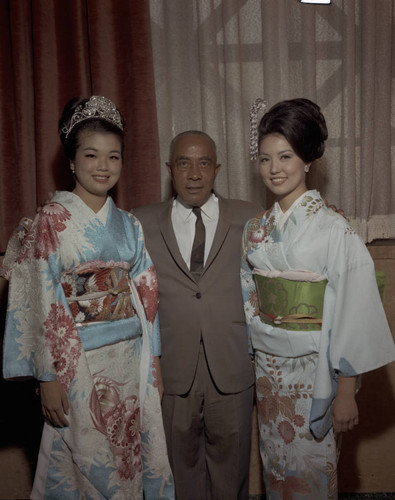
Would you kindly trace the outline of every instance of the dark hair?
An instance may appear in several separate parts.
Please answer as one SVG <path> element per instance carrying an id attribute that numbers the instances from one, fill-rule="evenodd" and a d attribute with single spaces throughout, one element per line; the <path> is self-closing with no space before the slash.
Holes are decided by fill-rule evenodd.
<path id="1" fill-rule="evenodd" d="M 122 155 L 123 157 L 124 145 L 124 132 L 118 126 L 111 122 L 99 117 L 93 117 L 82 121 L 74 125 L 67 137 L 65 132 L 62 129 L 69 126 L 71 120 L 78 106 L 84 106 L 90 98 L 78 97 L 73 97 L 65 106 L 59 121 L 59 133 L 67 159 L 73 161 L 75 158 L 76 152 L 79 146 L 79 141 L 80 133 L 85 130 L 93 132 L 113 133 L 120 138 Z M 124 126 L 124 120 L 121 112 L 122 125 Z"/>
<path id="2" fill-rule="evenodd" d="M 325 119 L 318 105 L 307 99 L 299 98 L 298 99 L 286 100 L 275 104 L 262 118 L 258 127 L 258 145 L 264 137 L 270 134 L 280 134 L 284 136 L 298 156 L 306 163 L 310 163 L 319 158 L 323 155 L 325 148 L 325 141 L 328 135 Z"/>

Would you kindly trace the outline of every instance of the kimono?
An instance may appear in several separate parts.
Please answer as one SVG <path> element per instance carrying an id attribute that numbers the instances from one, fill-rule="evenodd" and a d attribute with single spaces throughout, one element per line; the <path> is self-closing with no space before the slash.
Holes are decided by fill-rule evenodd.
<path id="1" fill-rule="evenodd" d="M 337 498 L 337 479 L 336 470 L 338 454 L 331 418 L 331 407 L 336 394 L 338 376 L 356 376 L 384 365 L 395 359 L 395 349 L 377 287 L 373 262 L 364 244 L 344 218 L 325 206 L 319 193 L 313 190 L 305 192 L 284 214 L 277 202 L 272 209 L 247 222 L 243 235 L 241 273 L 242 290 L 245 312 L 255 358 L 257 403 L 261 453 L 267 499 L 295 498 L 326 499 Z M 311 290 L 302 298 L 306 288 Z"/>
<path id="2" fill-rule="evenodd" d="M 167 456 L 156 373 L 153 367 L 153 356 L 161 355 L 157 311 L 158 300 L 156 273 L 145 247 L 141 225 L 134 216 L 117 208 L 109 196 L 97 215 L 74 193 L 57 191 L 50 204 L 44 206 L 31 225 L 26 219 L 22 221 L 10 241 L 4 264 L 3 275 L 10 280 L 4 347 L 4 378 L 33 377 L 40 381 L 58 380 L 66 392 L 70 407 L 68 415 L 69 426 L 61 428 L 45 423 L 31 498 L 60 499 L 143 499 L 174 499 L 173 481 Z"/>

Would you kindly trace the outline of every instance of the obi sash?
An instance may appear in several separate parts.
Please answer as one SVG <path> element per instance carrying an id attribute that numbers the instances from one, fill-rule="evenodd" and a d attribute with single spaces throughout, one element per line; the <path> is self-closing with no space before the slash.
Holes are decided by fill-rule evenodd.
<path id="1" fill-rule="evenodd" d="M 128 272 L 125 268 L 112 266 L 106 267 L 97 267 L 90 263 L 86 263 L 62 274 L 61 279 L 61 283 L 73 317 L 78 327 L 87 326 L 92 323 L 113 321 L 126 319 L 135 316 L 136 312 L 132 304 Z"/>
<path id="2" fill-rule="evenodd" d="M 280 277 L 270 277 L 260 274 L 258 270 L 254 270 L 253 274 L 257 290 L 260 314 L 261 321 L 274 327 L 280 327 L 290 330 L 308 331 L 321 329 L 322 321 L 324 297 L 327 281 L 326 279 L 321 279 L 317 281 L 302 281 L 287 279 Z"/>

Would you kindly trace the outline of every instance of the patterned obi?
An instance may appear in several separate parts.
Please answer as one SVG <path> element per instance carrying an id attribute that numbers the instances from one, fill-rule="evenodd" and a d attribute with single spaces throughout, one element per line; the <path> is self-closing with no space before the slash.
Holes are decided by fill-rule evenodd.
<path id="1" fill-rule="evenodd" d="M 92 323 L 114 321 L 133 317 L 136 313 L 131 300 L 131 293 L 129 283 L 128 269 L 115 266 L 102 267 L 98 262 L 90 262 L 78 266 L 71 271 L 63 272 L 61 278 L 61 283 L 72 314 L 77 326 L 86 326 Z"/>
<path id="2" fill-rule="evenodd" d="M 259 308 L 261 321 L 274 327 L 281 327 L 287 330 L 301 330 L 306 331 L 317 330 L 321 330 L 322 322 L 324 295 L 327 283 L 327 279 L 321 279 L 318 281 L 298 281 L 277 277 L 271 277 L 265 276 L 254 270 L 253 274 L 258 295 Z"/>

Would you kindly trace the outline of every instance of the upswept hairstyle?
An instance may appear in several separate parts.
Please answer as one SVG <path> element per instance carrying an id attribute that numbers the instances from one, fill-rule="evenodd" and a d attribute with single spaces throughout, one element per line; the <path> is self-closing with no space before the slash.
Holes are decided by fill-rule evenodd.
<path id="1" fill-rule="evenodd" d="M 323 155 L 325 148 L 325 141 L 328 135 L 325 119 L 318 105 L 307 99 L 301 98 L 282 101 L 274 105 L 262 118 L 258 127 L 258 144 L 260 144 L 263 138 L 270 134 L 280 134 L 284 136 L 298 156 L 306 163 L 310 163 L 319 158 Z"/>

